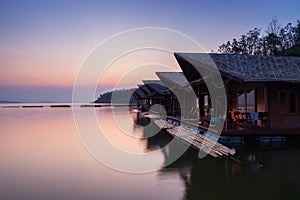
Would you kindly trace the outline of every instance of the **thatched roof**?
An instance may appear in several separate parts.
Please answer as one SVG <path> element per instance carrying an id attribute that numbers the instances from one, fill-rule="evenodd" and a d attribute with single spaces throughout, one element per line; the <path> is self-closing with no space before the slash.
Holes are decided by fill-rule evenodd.
<path id="1" fill-rule="evenodd" d="M 181 67 L 187 77 L 187 68 L 192 66 L 196 69 L 206 69 L 210 71 L 219 70 L 222 76 L 227 76 L 231 78 L 235 78 L 244 82 L 283 82 L 300 83 L 300 57 L 296 56 L 267 56 L 251 55 L 229 54 L 218 54 L 196 53 L 175 53 L 175 56 Z M 183 63 L 188 63 L 191 65 L 181 64 Z M 190 71 L 191 76 L 193 76 L 192 71 Z M 189 81 L 192 80 L 188 77 Z"/>
<path id="2" fill-rule="evenodd" d="M 184 89 L 187 91 L 192 91 L 191 85 L 190 84 L 183 73 L 184 72 L 156 72 L 157 75 L 163 83 L 166 86 L 170 89 L 177 88 Z"/>
<path id="3" fill-rule="evenodd" d="M 188 83 L 187 79 L 186 78 L 182 72 L 156 72 L 157 76 L 164 82 L 164 80 L 165 80 L 172 83 L 177 86 L 182 87 L 186 86 Z"/>
<path id="4" fill-rule="evenodd" d="M 153 93 L 160 93 L 158 94 L 162 95 L 166 92 L 167 88 L 168 87 L 165 87 L 163 83 L 159 80 L 143 80 L 143 83 L 150 89 L 148 90 L 154 91 L 151 93 L 155 92 Z"/>
<path id="5" fill-rule="evenodd" d="M 147 95 L 139 88 L 138 88 L 134 91 L 133 95 L 137 97 L 138 98 L 142 98 L 143 99 L 147 98 Z"/>
<path id="6" fill-rule="evenodd" d="M 146 96 L 149 95 L 151 95 L 151 91 L 144 85 L 138 85 L 138 86 Z"/>

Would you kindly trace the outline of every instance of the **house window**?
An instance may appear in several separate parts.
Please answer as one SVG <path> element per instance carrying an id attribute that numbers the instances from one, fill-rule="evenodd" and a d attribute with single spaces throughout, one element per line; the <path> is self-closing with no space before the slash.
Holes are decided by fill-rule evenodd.
<path id="1" fill-rule="evenodd" d="M 245 112 L 253 112 L 255 109 L 255 91 L 254 89 L 252 90 L 244 91 L 240 91 L 238 97 L 238 106 L 239 110 L 243 110 Z M 247 105 L 245 105 L 246 103 L 247 101 Z M 246 94 L 246 98 L 245 96 Z"/>
<path id="2" fill-rule="evenodd" d="M 289 111 L 291 113 L 296 113 L 296 97 L 295 93 L 290 93 L 289 98 L 290 102 L 288 103 L 290 104 Z"/>
<path id="3" fill-rule="evenodd" d="M 281 91 L 280 94 L 280 113 L 283 114 L 291 114 L 296 113 L 296 93 L 294 92 L 285 91 Z"/>
<path id="4" fill-rule="evenodd" d="M 280 113 L 287 113 L 287 93 L 285 92 L 280 92 Z"/>

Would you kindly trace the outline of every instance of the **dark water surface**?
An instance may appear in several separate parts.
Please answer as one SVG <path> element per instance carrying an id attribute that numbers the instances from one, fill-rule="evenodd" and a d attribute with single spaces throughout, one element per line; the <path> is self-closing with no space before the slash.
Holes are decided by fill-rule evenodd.
<path id="1" fill-rule="evenodd" d="M 44 107 L 42 108 L 0 108 L 0 199 L 62 199 L 84 200 L 91 199 L 173 199 L 287 199 L 300 199 L 300 150 L 297 146 L 274 149 L 263 149 L 256 147 L 242 149 L 238 151 L 242 163 L 237 163 L 230 159 L 218 159 L 207 157 L 199 160 L 196 150 L 190 149 L 174 163 L 155 172 L 139 174 L 125 173 L 114 170 L 100 163 L 87 152 L 79 138 L 75 127 L 71 108 L 56 108 Z M 115 126 L 110 107 L 95 108 L 98 120 L 106 124 L 107 137 L 120 148 L 130 152 L 149 152 L 159 149 L 173 138 L 162 132 L 147 139 L 131 137 L 122 133 L 120 129 Z M 148 133 L 139 125 L 132 123 L 127 125 L 135 135 L 144 136 Z M 156 151 L 154 158 L 161 161 L 161 167 L 171 152 Z M 132 122 L 137 120 L 136 115 L 131 114 Z M 127 117 L 120 108 L 119 116 Z M 77 107 L 84 113 L 86 108 Z M 145 123 L 143 120 L 137 123 Z"/>

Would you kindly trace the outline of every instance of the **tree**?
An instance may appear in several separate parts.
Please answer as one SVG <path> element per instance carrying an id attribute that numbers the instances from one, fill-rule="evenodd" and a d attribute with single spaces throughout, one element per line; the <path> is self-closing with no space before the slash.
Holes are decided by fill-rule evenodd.
<path id="1" fill-rule="evenodd" d="M 291 28 L 291 23 L 288 23 L 285 27 L 280 29 L 279 38 L 281 42 L 281 49 L 284 50 L 289 48 L 294 45 L 290 43 L 294 42 L 293 41 L 293 38 L 290 37 L 293 37 L 293 30 Z"/>
<path id="2" fill-rule="evenodd" d="M 295 46 L 298 46 L 299 48 L 300 44 L 300 20 L 297 20 L 297 25 L 295 27 Z"/>
<path id="3" fill-rule="evenodd" d="M 280 50 L 281 43 L 278 36 L 276 35 L 277 34 L 271 33 L 266 36 L 267 48 L 268 49 L 267 52 L 268 55 L 278 55 L 278 54 Z"/>
<path id="4" fill-rule="evenodd" d="M 242 54 L 247 54 L 247 41 L 246 37 L 247 39 L 246 35 L 242 35 L 241 38 L 240 37 L 238 44 L 239 42 L 239 46 Z"/>
<path id="5" fill-rule="evenodd" d="M 232 53 L 232 50 L 230 41 L 227 41 L 227 43 L 223 43 L 223 44 L 219 46 L 218 50 L 219 52 L 224 54 L 228 54 Z"/>
<path id="6" fill-rule="evenodd" d="M 226 49 L 226 44 L 224 43 L 222 44 L 218 47 L 218 52 L 221 53 L 225 54 L 226 52 L 225 53 Z"/>
<path id="7" fill-rule="evenodd" d="M 296 26 L 290 23 L 283 27 L 279 23 L 279 21 L 275 15 L 268 25 L 266 32 L 265 30 L 266 35 L 264 36 L 261 35 L 261 29 L 255 28 L 249 31 L 245 34 L 241 35 L 239 39 L 233 39 L 232 42 L 229 41 L 220 45 L 218 51 L 221 53 L 247 54 L 254 55 L 300 55 L 300 23 L 299 19 Z"/>
<path id="8" fill-rule="evenodd" d="M 100 95 L 95 102 L 96 103 L 123 103 L 125 104 L 130 103 L 134 103 L 136 102 L 136 98 L 132 95 L 136 88 L 133 88 L 129 89 L 124 89 L 111 91 L 105 92 L 101 94 Z M 129 103 L 128 101 L 129 99 Z M 113 98 L 115 99 L 112 99 Z"/>
<path id="9" fill-rule="evenodd" d="M 266 37 L 261 37 L 258 42 L 259 50 L 259 52 L 257 52 L 257 55 L 267 55 L 268 51 L 268 49 Z"/>
<path id="10" fill-rule="evenodd" d="M 261 29 L 255 28 L 254 29 L 249 31 L 250 32 L 247 32 L 246 36 L 246 40 L 247 54 L 253 55 L 258 53 L 260 48 L 259 44 L 260 30 Z"/>
<path id="11" fill-rule="evenodd" d="M 231 45 L 233 47 L 231 49 L 232 53 L 236 54 L 240 54 L 241 52 L 242 51 L 238 42 L 237 39 L 234 38 Z"/>
<path id="12" fill-rule="evenodd" d="M 268 23 L 267 32 L 266 30 L 267 34 L 266 39 L 268 51 L 267 52 L 268 55 L 277 55 L 279 51 L 283 50 L 281 49 L 281 45 L 282 47 L 281 41 L 279 37 L 280 31 L 281 30 L 281 26 L 279 23 L 279 21 L 276 16 L 275 17 L 274 16 L 269 24 Z"/>
<path id="13" fill-rule="evenodd" d="M 281 27 L 281 26 L 278 19 L 277 20 L 277 16 L 274 16 L 271 21 L 272 22 L 269 22 L 267 29 L 267 31 L 266 31 L 268 35 L 274 33 L 272 34 L 278 35 L 279 35 L 279 34 Z"/>

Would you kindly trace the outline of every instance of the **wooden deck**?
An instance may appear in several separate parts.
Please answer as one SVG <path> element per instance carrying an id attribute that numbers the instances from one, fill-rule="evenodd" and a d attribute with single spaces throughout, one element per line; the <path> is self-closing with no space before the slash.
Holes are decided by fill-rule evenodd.
<path id="1" fill-rule="evenodd" d="M 300 136 L 300 130 L 298 129 L 264 129 L 260 130 L 224 130 L 221 135 L 226 136 L 279 136 L 286 136 L 291 135 Z"/>
<path id="2" fill-rule="evenodd" d="M 161 119 L 158 119 L 154 121 L 157 125 L 159 127 L 162 129 L 166 129 L 167 132 L 171 135 L 191 145 L 195 148 L 204 152 L 214 157 L 218 157 L 231 156 L 235 155 L 236 151 L 225 146 L 221 144 L 216 141 L 209 138 L 203 135 L 199 134 L 198 134 L 194 131 L 184 127 L 180 126 L 176 126 L 168 122 Z"/>
<path id="3" fill-rule="evenodd" d="M 300 129 L 294 128 L 288 128 L 282 129 L 276 128 L 278 129 L 266 129 L 252 130 L 248 129 L 232 130 L 223 130 L 221 134 L 221 136 L 267 136 L 286 136 L 290 135 L 295 136 L 299 136 L 300 138 Z M 202 125 L 197 122 L 199 121 L 193 120 L 184 120 L 184 123 L 188 124 L 192 126 L 197 127 L 206 131 L 208 130 L 208 127 Z M 218 132 L 213 130 L 213 128 L 212 127 L 209 131 L 212 133 L 218 134 Z M 168 116 L 168 118 L 175 120 L 180 121 L 180 119 L 173 117 Z"/>

